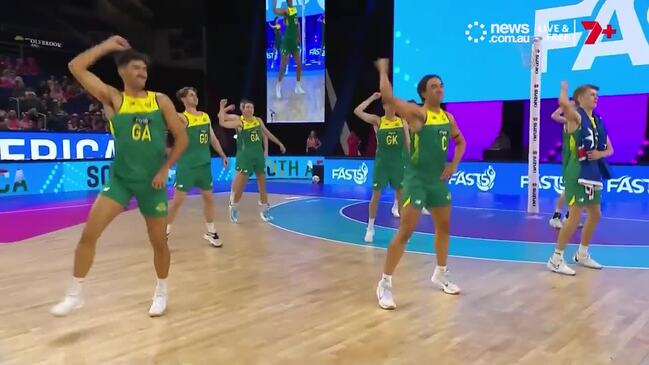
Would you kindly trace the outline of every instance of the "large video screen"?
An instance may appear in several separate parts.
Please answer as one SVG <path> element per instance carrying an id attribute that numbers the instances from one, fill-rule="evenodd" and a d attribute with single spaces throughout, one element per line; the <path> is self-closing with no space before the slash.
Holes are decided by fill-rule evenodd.
<path id="1" fill-rule="evenodd" d="M 325 80 L 325 0 L 276 0 L 276 10 L 274 0 L 265 0 L 266 4 L 266 27 L 267 103 L 267 122 L 272 123 L 301 123 L 324 122 Z"/>
<path id="2" fill-rule="evenodd" d="M 400 96 L 419 100 L 415 86 L 422 75 L 433 73 L 441 75 L 445 83 L 446 101 L 520 100 L 529 98 L 531 47 L 535 35 L 542 36 L 542 98 L 558 97 L 560 80 L 567 80 L 571 86 L 589 83 L 600 86 L 600 95 L 615 95 L 645 93 L 649 91 L 649 0 L 552 0 L 530 1 L 494 0 L 490 1 L 472 0 L 463 1 L 460 9 L 457 2 L 449 0 L 410 0 L 395 2 L 394 62 L 393 66 L 395 90 Z"/>

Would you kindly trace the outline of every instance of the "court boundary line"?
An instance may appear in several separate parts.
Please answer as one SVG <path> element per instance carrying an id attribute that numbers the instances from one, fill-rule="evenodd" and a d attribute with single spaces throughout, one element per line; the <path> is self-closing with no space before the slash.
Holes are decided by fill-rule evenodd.
<path id="1" fill-rule="evenodd" d="M 379 247 L 372 245 L 342 241 L 313 235 L 292 230 L 278 225 L 272 222 L 267 222 L 272 226 L 291 233 L 330 242 L 361 247 L 365 247 L 375 249 L 387 250 L 387 248 Z M 539 264 L 544 264 L 544 262 L 531 261 L 527 260 L 521 260 L 499 259 L 457 255 L 453 255 L 449 254 L 450 257 L 488 261 L 497 261 L 518 263 Z M 606 268 L 642 270 L 649 270 L 649 267 L 624 266 L 612 265 L 608 265 L 604 267 Z M 317 200 L 322 197 L 305 196 L 304 198 L 297 200 L 289 200 L 281 202 L 273 206 L 274 207 L 296 202 L 302 200 Z M 435 256 L 435 253 L 420 252 L 406 249 L 406 252 L 410 253 Z M 536 244 L 535 242 L 517 241 L 512 241 L 498 240 L 504 242 L 510 242 L 528 244 Z M 333 199 L 358 201 L 363 202 L 363 200 L 357 199 L 333 198 Z M 472 239 L 472 237 L 450 236 L 459 238 Z M 577 247 L 578 244 L 569 243 L 568 246 Z M 432 236 L 435 234 L 416 232 L 418 233 Z M 611 247 L 611 245 L 591 245 L 594 246 L 600 246 Z M 340 209 L 343 209 L 354 204 L 350 204 Z M 349 219 L 345 215 L 341 216 L 346 219 Z M 358 221 L 350 218 L 351 221 L 360 222 Z M 546 243 L 546 245 L 555 245 L 551 243 Z M 626 247 L 621 245 L 615 245 L 619 247 Z M 394 230 L 394 228 L 384 227 L 389 229 Z M 490 239 L 481 239 L 485 241 Z M 359 223 L 365 224 L 363 221 Z M 633 247 L 637 246 L 629 246 Z"/>
<path id="2" fill-rule="evenodd" d="M 341 244 L 351 246 L 387 251 L 387 248 L 364 244 L 343 241 L 317 236 L 296 231 L 277 225 L 271 221 L 267 223 L 273 227 L 274 227 L 284 231 L 298 235 L 316 239 L 330 243 Z M 475 257 L 449 254 L 449 257 L 460 258 L 470 260 L 505 262 L 525 264 L 543 265 L 546 263 L 542 262 L 523 260 L 514 260 L 487 258 Z M 604 269 L 610 268 L 613 269 L 636 270 L 649 270 L 647 267 L 621 266 L 605 266 Z M 436 256 L 436 254 L 426 252 L 414 251 L 406 249 L 405 252 L 412 254 L 417 254 L 429 256 Z M 283 201 L 273 206 L 275 207 L 298 201 L 299 200 Z M 317 199 L 317 197 L 306 197 L 300 200 Z M 579 246 L 575 244 L 569 244 L 569 246 Z"/>

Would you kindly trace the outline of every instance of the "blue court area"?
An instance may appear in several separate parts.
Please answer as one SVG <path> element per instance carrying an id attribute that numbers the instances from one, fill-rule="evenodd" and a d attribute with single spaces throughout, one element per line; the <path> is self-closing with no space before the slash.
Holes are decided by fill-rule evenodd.
<path id="1" fill-rule="evenodd" d="M 552 252 L 558 231 L 549 227 L 548 221 L 553 211 L 554 199 L 547 197 L 541 200 L 542 214 L 532 215 L 525 211 L 526 197 L 480 193 L 470 194 L 455 194 L 453 198 L 450 254 L 456 257 L 536 263 L 545 263 Z M 326 186 L 288 183 L 284 184 L 273 183 L 269 190 L 274 193 L 295 194 L 273 208 L 274 226 L 294 233 L 323 239 L 332 242 L 385 249 L 398 226 L 398 219 L 391 216 L 392 197 L 386 194 L 381 202 L 376 220 L 374 243 L 368 244 L 363 241 L 367 219 L 368 201 L 371 191 L 362 187 Z M 647 229 L 649 225 L 649 206 L 639 198 L 637 201 L 609 202 L 603 206 L 603 217 L 592 239 L 591 254 L 608 267 L 631 268 L 649 268 L 649 238 Z M 416 231 L 407 247 L 408 251 L 425 254 L 434 254 L 433 241 L 434 229 L 430 216 L 422 215 Z M 566 257 L 571 256 L 579 242 L 579 230 L 571 241 Z M 307 198 L 300 195 L 312 195 Z"/>

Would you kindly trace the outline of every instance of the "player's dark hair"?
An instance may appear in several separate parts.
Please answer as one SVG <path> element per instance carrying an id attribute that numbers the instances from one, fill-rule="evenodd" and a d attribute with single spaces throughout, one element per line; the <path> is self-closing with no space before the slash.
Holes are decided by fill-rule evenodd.
<path id="1" fill-rule="evenodd" d="M 579 105 L 578 101 L 578 97 L 582 96 L 583 94 L 589 90 L 592 90 L 599 91 L 599 87 L 595 85 L 591 84 L 584 84 L 586 85 L 582 85 L 575 89 L 574 93 L 573 94 L 573 99 L 577 105 Z"/>
<path id="2" fill-rule="evenodd" d="M 150 58 L 145 54 L 137 51 L 133 49 L 126 50 L 115 53 L 114 58 L 116 65 L 118 68 L 126 65 L 132 61 L 143 61 L 148 67 L 150 64 Z"/>
<path id="3" fill-rule="evenodd" d="M 423 76 L 419 82 L 417 86 L 417 92 L 423 102 L 424 100 L 424 96 L 423 96 L 426 90 L 426 87 L 429 80 L 435 78 L 439 79 L 442 83 L 443 85 L 443 81 L 442 79 L 439 75 L 435 74 L 428 74 L 424 76 Z"/>
<path id="4" fill-rule="evenodd" d="M 250 104 L 254 106 L 254 103 L 249 99 L 243 98 L 240 103 L 244 105 L 246 104 Z"/>
<path id="5" fill-rule="evenodd" d="M 186 97 L 189 91 L 195 91 L 193 92 L 197 94 L 197 92 L 196 88 L 192 87 L 184 87 L 182 88 L 176 92 L 176 96 L 179 101 L 183 100 L 181 99 L 185 97 Z"/>

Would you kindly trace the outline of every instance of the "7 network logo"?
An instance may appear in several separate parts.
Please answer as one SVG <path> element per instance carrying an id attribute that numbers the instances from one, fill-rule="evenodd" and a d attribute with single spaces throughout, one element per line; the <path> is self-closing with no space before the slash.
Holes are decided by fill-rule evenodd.
<path id="1" fill-rule="evenodd" d="M 547 59 L 548 51 L 570 48 L 575 48 L 579 46 L 579 41 L 586 32 L 586 37 L 573 64 L 572 71 L 590 70 L 596 58 L 601 57 L 624 55 L 628 57 L 633 66 L 649 65 L 649 43 L 643 29 L 642 21 L 646 23 L 645 27 L 649 26 L 649 7 L 638 7 L 637 12 L 635 1 L 629 0 L 605 1 L 601 0 L 584 0 L 576 4 L 539 10 L 535 11 L 535 21 L 538 31 L 538 35 L 543 37 L 542 58 Z M 575 27 L 573 36 L 559 39 L 551 36 L 553 27 L 551 23 L 570 21 L 576 24 L 578 18 L 587 18 L 595 16 L 593 20 L 581 21 L 583 31 L 577 31 Z M 543 62 L 541 71 L 546 73 L 549 62 Z M 617 16 L 618 25 L 615 29 L 610 22 Z M 621 37 L 611 38 L 619 32 Z"/>

